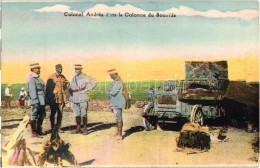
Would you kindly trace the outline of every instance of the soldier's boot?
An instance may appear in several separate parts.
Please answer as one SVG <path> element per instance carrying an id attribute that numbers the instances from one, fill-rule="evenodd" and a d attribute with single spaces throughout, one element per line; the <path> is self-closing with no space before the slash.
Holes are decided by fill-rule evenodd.
<path id="1" fill-rule="evenodd" d="M 81 129 L 81 117 L 79 116 L 80 117 L 76 117 L 76 122 L 77 126 L 76 130 L 74 130 L 73 129 L 72 134 L 79 134 L 83 133 Z"/>
<path id="2" fill-rule="evenodd" d="M 42 126 L 44 118 L 45 117 L 39 117 L 37 121 L 37 129 L 36 130 L 37 134 L 41 135 L 45 135 L 47 134 L 43 131 Z"/>
<path id="3" fill-rule="evenodd" d="M 123 139 L 122 135 L 123 121 L 117 121 L 118 129 L 118 135 L 116 136 L 116 140 L 122 140 Z"/>
<path id="4" fill-rule="evenodd" d="M 83 135 L 87 135 L 88 134 L 87 127 L 87 117 L 82 117 L 83 123 Z"/>
<path id="5" fill-rule="evenodd" d="M 57 122 L 56 127 L 59 133 L 63 133 L 65 132 L 61 129 L 61 125 L 62 117 L 58 115 L 57 118 Z"/>
<path id="6" fill-rule="evenodd" d="M 42 136 L 38 134 L 36 130 L 36 120 L 30 120 L 31 130 L 31 137 L 40 137 Z"/>
<path id="7" fill-rule="evenodd" d="M 116 121 L 116 125 L 115 134 L 114 134 L 110 137 L 115 138 L 116 138 L 119 132 L 118 133 L 119 130 L 118 125 L 118 121 Z"/>

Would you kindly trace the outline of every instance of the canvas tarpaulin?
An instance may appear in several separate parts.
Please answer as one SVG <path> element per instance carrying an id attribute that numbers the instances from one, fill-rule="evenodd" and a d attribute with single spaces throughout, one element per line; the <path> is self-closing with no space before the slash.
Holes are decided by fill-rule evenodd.
<path id="1" fill-rule="evenodd" d="M 230 82 L 225 94 L 225 98 L 231 99 L 235 101 L 239 102 L 243 104 L 249 105 L 257 107 L 259 107 L 259 90 L 256 88 L 249 85 L 244 82 L 236 81 L 230 81 Z"/>

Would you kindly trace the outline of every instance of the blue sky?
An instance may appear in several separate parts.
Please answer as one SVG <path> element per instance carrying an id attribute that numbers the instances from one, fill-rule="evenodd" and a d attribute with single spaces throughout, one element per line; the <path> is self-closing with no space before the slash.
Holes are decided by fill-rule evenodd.
<path id="1" fill-rule="evenodd" d="M 175 18 L 107 18 L 96 19 L 85 17 L 64 17 L 63 12 L 36 12 L 35 10 L 58 5 L 68 6 L 72 11 L 85 11 L 93 8 L 97 5 L 101 4 L 111 7 L 118 5 L 128 5 L 146 11 L 164 11 L 173 8 L 179 9 L 182 6 L 190 8 L 195 11 L 206 12 L 209 10 L 217 10 L 220 12 L 238 12 L 244 10 L 249 10 L 258 11 L 258 2 L 179 2 L 114 2 L 36 2 L 38 3 L 30 2 L 18 3 L 5 1 L 2 5 L 3 17 L 2 35 L 3 39 L 3 61 L 23 60 L 25 55 L 32 59 L 52 59 L 58 55 L 62 55 L 66 59 L 73 59 L 75 56 L 87 58 L 102 57 L 110 56 L 131 58 L 170 57 L 215 56 L 235 56 L 247 54 L 257 54 L 258 44 L 258 17 L 249 19 L 227 17 L 221 18 L 214 18 L 199 16 L 191 16 L 179 15 Z"/>

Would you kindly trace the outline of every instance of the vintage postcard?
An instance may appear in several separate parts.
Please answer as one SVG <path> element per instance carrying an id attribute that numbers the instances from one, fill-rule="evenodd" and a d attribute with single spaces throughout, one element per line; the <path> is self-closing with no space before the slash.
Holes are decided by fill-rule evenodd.
<path id="1" fill-rule="evenodd" d="M 120 0 L 2 0 L 1 7 L 1 140 L 1 167 L 15 166 L 52 167 L 66 166 L 89 167 L 202 167 L 244 167 L 259 167 L 259 1 L 195 1 Z"/>

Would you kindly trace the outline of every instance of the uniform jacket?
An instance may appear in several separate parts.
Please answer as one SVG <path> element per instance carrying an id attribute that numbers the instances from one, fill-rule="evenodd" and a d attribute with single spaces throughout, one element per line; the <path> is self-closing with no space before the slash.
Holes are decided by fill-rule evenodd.
<path id="1" fill-rule="evenodd" d="M 27 80 L 27 89 L 30 102 L 31 105 L 39 104 L 40 105 L 45 105 L 45 92 L 44 88 L 45 88 L 44 82 L 39 76 L 39 75 L 33 72 L 32 72 L 28 75 Z"/>
<path id="2" fill-rule="evenodd" d="M 91 90 L 96 86 L 96 82 L 93 80 L 88 76 L 84 74 L 79 74 L 81 75 L 75 75 L 72 79 L 70 83 L 70 87 L 69 88 L 70 92 L 70 96 L 69 100 L 74 103 L 78 103 L 85 102 L 89 100 L 89 96 L 88 96 L 87 92 Z"/>
<path id="3" fill-rule="evenodd" d="M 112 85 L 109 90 L 110 106 L 113 107 L 120 108 L 124 108 L 125 106 L 125 99 L 122 92 L 123 88 L 123 83 L 121 81 L 117 80 L 116 80 L 114 81 L 113 81 Z"/>
<path id="4" fill-rule="evenodd" d="M 50 75 L 47 81 L 46 88 L 46 101 L 48 101 L 48 104 L 57 103 L 66 103 L 67 101 L 65 90 L 67 89 L 67 86 L 69 82 L 65 77 L 65 76 L 61 74 L 59 75 L 58 76 L 55 72 L 54 74 Z"/>

